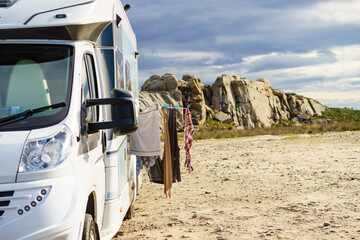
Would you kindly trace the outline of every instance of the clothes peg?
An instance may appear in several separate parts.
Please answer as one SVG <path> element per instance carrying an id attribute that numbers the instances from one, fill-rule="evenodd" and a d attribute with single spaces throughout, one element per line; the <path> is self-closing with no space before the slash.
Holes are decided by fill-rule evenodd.
<path id="1" fill-rule="evenodd" d="M 175 106 L 175 109 L 178 109 L 179 107 L 179 105 L 177 103 Z"/>
<path id="2" fill-rule="evenodd" d="M 168 108 L 169 104 L 164 104 L 164 107 L 167 108 Z"/>

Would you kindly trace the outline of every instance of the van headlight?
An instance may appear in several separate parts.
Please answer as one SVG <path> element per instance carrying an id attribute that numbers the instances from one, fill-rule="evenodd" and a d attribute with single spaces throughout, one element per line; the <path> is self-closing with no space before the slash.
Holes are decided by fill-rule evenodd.
<path id="1" fill-rule="evenodd" d="M 51 168 L 60 164 L 69 156 L 73 141 L 72 139 L 73 137 L 69 129 L 64 125 L 58 133 L 51 137 L 44 139 L 37 140 L 33 141 L 27 141 L 24 147 L 19 167 L 19 172 L 26 172 L 38 170 Z"/>

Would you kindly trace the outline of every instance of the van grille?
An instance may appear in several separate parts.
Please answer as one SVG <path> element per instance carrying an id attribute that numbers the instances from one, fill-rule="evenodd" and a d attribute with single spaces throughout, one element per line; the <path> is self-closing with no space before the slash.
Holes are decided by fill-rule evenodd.
<path id="1" fill-rule="evenodd" d="M 5 207 L 9 206 L 10 202 L 10 200 L 8 200 L 8 198 L 13 196 L 14 192 L 15 191 L 8 191 L 4 192 L 0 192 L 0 218 L 5 212 L 5 210 L 1 210 L 1 207 Z M 3 197 L 3 201 L 2 199 Z M 6 201 L 5 199 L 6 197 Z"/>

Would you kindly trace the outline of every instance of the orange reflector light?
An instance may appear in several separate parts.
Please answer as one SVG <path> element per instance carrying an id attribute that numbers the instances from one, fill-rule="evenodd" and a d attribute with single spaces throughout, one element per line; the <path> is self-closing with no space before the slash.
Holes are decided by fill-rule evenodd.
<path id="1" fill-rule="evenodd" d="M 120 213 L 122 213 L 123 209 L 122 211 L 122 206 L 120 209 Z"/>

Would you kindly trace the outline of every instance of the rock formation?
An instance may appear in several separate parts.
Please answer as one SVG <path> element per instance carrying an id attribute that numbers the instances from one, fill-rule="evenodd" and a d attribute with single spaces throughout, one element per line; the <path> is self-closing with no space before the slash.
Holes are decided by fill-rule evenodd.
<path id="1" fill-rule="evenodd" d="M 204 85 L 198 77 L 194 75 L 184 75 L 182 80 L 177 80 L 174 75 L 169 73 L 162 76 L 158 75 L 151 76 L 144 84 L 141 89 L 140 98 L 156 103 L 160 106 L 167 104 L 170 106 L 189 107 L 193 118 L 193 123 L 197 125 L 202 124 L 208 119 L 214 119 L 221 122 L 245 128 L 262 127 L 269 127 L 283 120 L 289 120 L 299 124 L 313 122 L 311 116 L 321 116 L 326 107 L 312 99 L 297 95 L 293 93 L 285 93 L 281 90 L 272 88 L 269 79 L 263 78 L 253 81 L 237 76 L 222 75 L 218 77 L 212 85 Z M 182 109 L 178 109 L 178 128 L 182 126 L 183 113 Z M 140 106 L 143 107 L 149 104 L 145 101 L 140 100 Z"/>

